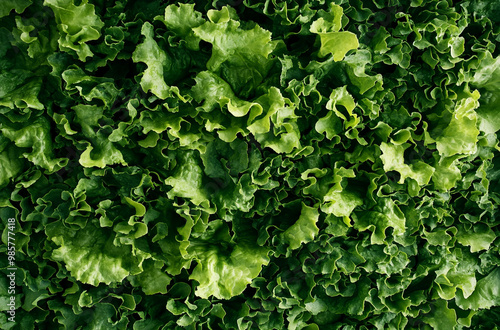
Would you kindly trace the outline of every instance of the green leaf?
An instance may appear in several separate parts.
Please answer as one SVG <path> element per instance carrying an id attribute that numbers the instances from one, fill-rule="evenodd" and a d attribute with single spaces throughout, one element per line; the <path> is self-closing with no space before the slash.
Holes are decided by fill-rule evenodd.
<path id="1" fill-rule="evenodd" d="M 338 32 L 341 28 L 341 21 L 343 14 L 343 10 L 339 5 L 332 4 L 330 8 L 332 12 L 325 15 L 325 18 L 322 17 L 313 22 L 310 28 L 310 32 L 320 35 L 321 46 L 318 55 L 319 57 L 323 57 L 332 53 L 334 61 L 342 61 L 348 51 L 359 48 L 359 43 L 357 37 L 353 32 Z"/>
<path id="2" fill-rule="evenodd" d="M 130 276 L 128 278 L 133 286 L 140 287 L 146 295 L 151 295 L 159 293 L 163 294 L 167 294 L 167 287 L 171 281 L 171 277 L 161 271 L 162 266 L 162 262 L 156 262 L 150 259 L 146 259 L 143 264 L 143 270 L 140 274 L 136 275 Z"/>
<path id="3" fill-rule="evenodd" d="M 467 310 L 471 309 L 476 310 L 485 308 L 488 309 L 494 306 L 500 306 L 500 268 L 497 267 L 485 277 L 478 281 L 475 290 L 469 297 L 465 298 L 461 292 L 457 292 L 457 295 L 455 299 L 458 306 L 462 309 Z"/>
<path id="4" fill-rule="evenodd" d="M 11 128 L 6 126 L 0 129 L 3 135 L 13 142 L 20 148 L 18 152 L 24 157 L 34 164 L 39 166 L 45 169 L 49 172 L 54 172 L 60 169 L 66 164 L 67 160 L 61 158 L 57 159 L 53 158 L 52 140 L 51 141 L 49 122 L 42 117 L 20 129 Z M 29 148 L 32 150 L 28 152 Z"/>
<path id="5" fill-rule="evenodd" d="M 0 0 L 0 219 L 4 276 L 16 268 L 14 294 L 7 275 L 0 280 L 0 329 L 264 329 L 497 329 L 500 320 L 498 235 L 500 192 L 500 114 L 499 1 L 296 1 L 210 1 Z M 8 301 L 15 294 L 16 320 L 10 323 Z"/>
<path id="6" fill-rule="evenodd" d="M 363 205 L 363 200 L 355 193 L 346 190 L 340 191 L 336 191 L 336 187 L 332 187 L 324 197 L 325 204 L 321 206 L 321 210 L 326 213 L 334 215 L 338 217 L 342 217 L 346 218 L 350 216 L 354 209 L 358 206 Z"/>
<path id="7" fill-rule="evenodd" d="M 320 37 L 321 43 L 321 47 L 318 54 L 319 57 L 324 57 L 329 54 L 332 54 L 334 61 L 339 61 L 343 60 L 346 54 L 351 50 L 357 49 L 359 47 L 359 43 L 356 35 L 351 32 L 332 32 L 328 33 L 318 33 Z"/>
<path id="8" fill-rule="evenodd" d="M 433 307 L 434 307 L 432 312 L 429 316 L 424 318 L 425 322 L 432 326 L 433 329 L 444 330 L 451 330 L 456 329 L 457 323 L 457 316 L 455 310 L 448 308 L 448 302 L 444 300 L 439 300 L 433 303 Z"/>
<path id="9" fill-rule="evenodd" d="M 203 174 L 202 170 L 198 164 L 197 159 L 192 151 L 190 151 L 179 155 L 179 163 L 173 176 L 168 177 L 164 183 L 173 187 L 168 193 L 169 198 L 172 198 L 176 196 L 187 198 L 189 198 L 196 206 L 207 200 L 206 193 L 203 188 Z"/>
<path id="10" fill-rule="evenodd" d="M 218 299 L 228 299 L 234 296 L 242 293 L 245 289 L 260 272 L 263 265 L 267 265 L 269 261 L 268 254 L 268 249 L 260 246 L 253 246 L 247 243 L 232 244 L 228 241 L 229 237 L 228 228 L 219 220 L 210 223 L 208 228 L 202 240 L 193 241 L 189 249 L 197 262 L 197 264 L 189 278 L 195 280 L 199 283 L 194 294 L 202 298 L 207 298 L 212 295 Z"/>
<path id="11" fill-rule="evenodd" d="M 260 85 L 270 68 L 271 62 L 269 56 L 274 49 L 276 44 L 271 41 L 271 33 L 257 25 L 250 29 L 244 29 L 240 26 L 240 22 L 233 19 L 227 6 L 219 11 L 212 11 L 209 17 L 212 17 L 213 21 L 208 21 L 197 27 L 193 28 L 195 35 L 202 40 L 212 44 L 212 54 L 206 66 L 210 71 L 220 73 L 222 78 L 229 83 L 235 93 L 244 95 L 248 95 L 256 88 Z"/>
<path id="12" fill-rule="evenodd" d="M 443 134 L 436 139 L 437 148 L 440 154 L 446 157 L 452 156 L 458 154 L 462 154 L 469 155 L 475 153 L 477 149 L 477 139 L 480 131 L 477 128 L 477 115 L 474 110 L 479 106 L 478 100 L 480 95 L 478 91 L 474 91 L 470 97 L 462 99 L 457 103 L 453 113 L 453 116 L 448 126 L 444 129 Z"/>
<path id="13" fill-rule="evenodd" d="M 142 44 L 138 45 L 133 54 L 132 58 L 134 62 L 143 62 L 148 66 L 141 79 L 141 86 L 144 92 L 150 91 L 155 95 L 162 99 L 164 99 L 170 96 L 170 88 L 166 83 L 164 77 L 164 69 L 167 65 L 167 54 L 158 45 L 154 38 L 154 32 L 153 27 L 149 22 L 145 22 L 142 27 L 141 33 L 145 38 Z"/>
<path id="14" fill-rule="evenodd" d="M 73 51 L 77 54 L 79 60 L 85 62 L 87 57 L 94 56 L 87 42 L 97 40 L 101 35 L 101 30 L 104 24 L 100 18 L 95 12 L 95 6 L 86 0 L 81 1 L 80 5 L 76 6 L 72 0 L 44 0 L 44 5 L 50 7 L 54 13 L 60 35 L 58 42 L 61 50 L 70 52 Z"/>
<path id="15" fill-rule="evenodd" d="M 455 187 L 457 182 L 462 178 L 460 170 L 457 166 L 454 157 L 448 158 L 443 158 L 436 164 L 434 172 L 432 176 L 432 181 L 437 190 L 447 191 Z"/>
<path id="16" fill-rule="evenodd" d="M 11 178 L 15 178 L 19 172 L 24 168 L 24 163 L 20 156 L 19 150 L 15 147 L 11 145 L 7 147 L 0 152 L 0 163 L 2 166 L 0 169 L 0 187 L 8 184 Z"/>
<path id="17" fill-rule="evenodd" d="M 457 235 L 457 241 L 462 245 L 470 247 L 471 252 L 476 252 L 484 250 L 488 250 L 493 242 L 497 237 L 493 230 L 486 225 L 482 224 L 479 224 L 468 230 L 464 228 L 458 231 L 460 232 Z"/>
<path id="18" fill-rule="evenodd" d="M 0 6 L 0 18 L 7 16 L 8 16 L 11 11 L 14 10 L 19 14 L 22 14 L 27 7 L 31 5 L 32 1 L 33 0 L 4 0 Z"/>
<path id="19" fill-rule="evenodd" d="M 372 244 L 384 244 L 386 236 L 386 231 L 390 226 L 394 231 L 394 236 L 404 235 L 406 228 L 406 219 L 400 208 L 389 198 L 380 199 L 377 206 L 373 210 L 369 211 L 360 212 L 354 222 L 354 228 L 360 231 L 364 231 L 368 229 L 372 230 L 371 241 Z"/>
<path id="20" fill-rule="evenodd" d="M 255 103 L 242 100 L 235 96 L 229 85 L 221 78 L 215 74 L 208 71 L 203 71 L 198 74 L 195 79 L 196 83 L 192 90 L 194 99 L 198 102 L 204 101 L 202 106 L 198 109 L 208 112 L 213 111 L 217 104 L 222 108 L 226 106 L 229 113 L 236 117 L 243 117 L 254 107 L 259 107 Z"/>
<path id="21" fill-rule="evenodd" d="M 205 22 L 200 12 L 194 10 L 194 4 L 187 4 L 181 3 L 177 5 L 170 5 L 166 7 L 165 12 L 164 19 L 156 17 L 155 19 L 160 19 L 166 26 L 170 30 L 179 36 L 189 39 L 189 37 L 194 37 L 193 31 L 192 29 L 201 25 Z"/>
<path id="22" fill-rule="evenodd" d="M 493 59 L 492 54 L 488 52 L 485 54 L 486 58 L 481 61 L 478 68 L 475 72 L 471 82 L 475 87 L 480 88 L 481 93 L 481 97 L 479 100 L 479 106 L 476 111 L 480 120 L 479 124 L 479 128 L 487 134 L 497 132 L 500 128 L 500 117 L 497 110 L 500 105 L 500 99 L 498 96 L 498 92 L 500 89 L 500 57 Z"/>
<path id="23" fill-rule="evenodd" d="M 404 183 L 405 179 L 408 178 L 414 179 L 419 185 L 424 185 L 428 184 L 435 170 L 433 167 L 419 160 L 409 165 L 405 163 L 404 156 L 404 152 L 408 145 L 398 145 L 382 142 L 380 146 L 382 153 L 380 157 L 384 165 L 384 171 L 396 171 L 400 173 L 400 178 L 399 183 Z"/>
<path id="24" fill-rule="evenodd" d="M 116 246 L 114 243 L 114 234 L 108 229 L 98 227 L 89 222 L 84 229 L 74 230 L 67 228 L 62 222 L 58 221 L 52 223 L 46 227 L 47 236 L 59 247 L 53 250 L 50 256 L 51 260 L 63 262 L 65 266 L 78 281 L 96 286 L 101 283 L 109 284 L 115 282 L 120 282 L 129 275 L 135 275 L 142 272 L 142 262 L 148 255 L 129 246 Z"/>
<path id="25" fill-rule="evenodd" d="M 248 30 L 244 30 L 240 28 L 240 23 L 234 20 L 230 19 L 216 22 L 205 22 L 204 24 L 193 29 L 195 33 L 200 39 L 213 44 L 212 56 L 207 64 L 207 68 L 212 71 L 217 71 L 223 62 L 236 58 L 244 62 L 248 65 L 258 65 L 265 61 L 274 48 L 274 46 L 271 42 L 271 33 L 263 29 L 257 25 L 253 28 Z"/>
<path id="26" fill-rule="evenodd" d="M 299 248 L 302 244 L 307 243 L 313 240 L 319 232 L 319 229 L 316 224 L 319 217 L 319 213 L 317 208 L 312 207 L 302 204 L 301 212 L 298 220 L 284 232 L 281 235 L 284 241 L 290 248 L 292 250 Z"/>

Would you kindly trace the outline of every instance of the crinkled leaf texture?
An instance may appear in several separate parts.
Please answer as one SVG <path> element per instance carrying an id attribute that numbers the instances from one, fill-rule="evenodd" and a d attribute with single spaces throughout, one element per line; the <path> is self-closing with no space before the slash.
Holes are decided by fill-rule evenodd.
<path id="1" fill-rule="evenodd" d="M 51 256 L 53 260 L 64 262 L 65 266 L 77 280 L 96 286 L 101 282 L 107 284 L 115 282 L 119 282 L 129 275 L 134 275 L 142 272 L 142 263 L 146 255 L 129 246 L 116 246 L 114 243 L 114 236 L 112 232 L 103 228 L 96 227 L 93 223 L 88 223 L 83 229 L 73 230 L 67 228 L 60 222 L 55 222 L 47 227 L 47 236 L 59 247 L 53 250 Z"/>
<path id="2" fill-rule="evenodd" d="M 74 0 L 44 0 L 44 4 L 52 9 L 54 13 L 60 35 L 58 42 L 62 51 L 74 51 L 80 60 L 84 61 L 93 54 L 87 42 L 97 40 L 100 36 L 104 24 L 99 16 L 95 12 L 95 6 L 86 0 L 83 0 L 77 7 L 74 3 Z"/>
<path id="3" fill-rule="evenodd" d="M 0 0 L 0 228 L 2 235 L 0 267 L 9 274 L 15 266 L 15 293 L 9 292 L 9 277 L 0 276 L 0 310 L 9 312 L 11 298 L 16 309 L 15 323 L 0 312 L 1 329 L 173 329 L 299 330 L 304 329 L 497 329 L 500 322 L 500 55 L 500 2 L 479 0 L 345 1 L 269 1 Z M 15 237 L 15 264 L 8 265 L 11 254 Z"/>
<path id="4" fill-rule="evenodd" d="M 196 289 L 196 295 L 202 298 L 206 298 L 213 296 L 219 299 L 229 299 L 234 296 L 241 294 L 244 290 L 260 272 L 263 265 L 267 265 L 269 261 L 267 248 L 258 246 L 253 246 L 247 243 L 235 243 L 230 242 L 230 237 L 227 226 L 219 219 L 210 223 L 206 231 L 202 236 L 200 240 L 194 240 L 188 248 L 188 252 L 193 256 L 197 263 L 197 265 L 190 276 L 191 279 L 196 280 L 199 284 Z"/>

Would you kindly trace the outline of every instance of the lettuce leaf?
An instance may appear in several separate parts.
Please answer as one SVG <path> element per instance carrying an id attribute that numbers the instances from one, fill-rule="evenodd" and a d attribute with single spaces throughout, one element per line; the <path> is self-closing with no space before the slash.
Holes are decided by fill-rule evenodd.
<path id="1" fill-rule="evenodd" d="M 498 1 L 380 0 L 318 1 L 228 1 L 40 0 L 5 0 L 0 5 L 0 210 L 3 260 L 0 265 L 7 275 L 15 270 L 15 289 L 7 276 L 0 277 L 0 328 L 10 329 L 359 329 L 495 329 L 500 323 L 499 279 L 500 127 L 499 105 L 500 75 Z M 11 318 L 10 300 L 14 300 L 15 320 Z"/>

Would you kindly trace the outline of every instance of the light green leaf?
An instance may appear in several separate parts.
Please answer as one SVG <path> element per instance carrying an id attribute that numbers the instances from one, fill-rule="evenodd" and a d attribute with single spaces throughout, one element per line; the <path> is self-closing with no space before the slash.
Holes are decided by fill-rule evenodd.
<path id="1" fill-rule="evenodd" d="M 179 155 L 179 164 L 173 176 L 171 176 L 165 180 L 165 184 L 172 186 L 172 189 L 167 194 L 170 199 L 176 196 L 187 198 L 189 198 L 196 206 L 207 200 L 206 192 L 203 189 L 202 180 L 203 172 L 196 160 L 197 159 L 192 151 L 186 151 Z"/>
<path id="2" fill-rule="evenodd" d="M 199 284 L 196 289 L 195 294 L 202 298 L 207 298 L 213 295 L 216 299 L 229 299 L 234 296 L 242 293 L 245 289 L 260 272 L 263 265 L 267 265 L 269 261 L 268 252 L 268 248 L 258 246 L 254 246 L 249 243 L 243 243 L 235 244 L 229 242 L 229 237 L 228 228 L 219 219 L 210 223 L 208 228 L 201 240 L 192 241 L 191 245 L 188 249 L 196 260 L 198 264 L 190 275 L 190 279 L 196 280 Z"/>
<path id="3" fill-rule="evenodd" d="M 313 22 L 310 28 L 310 32 L 320 35 L 321 46 L 318 55 L 319 57 L 323 57 L 329 54 L 333 54 L 334 61 L 341 61 L 349 50 L 358 49 L 359 43 L 356 35 L 351 32 L 338 32 L 341 28 L 341 22 L 343 14 L 343 9 L 339 6 L 335 4 L 330 5 L 331 13 L 326 14 L 325 17 L 321 17 Z"/>
<path id="4" fill-rule="evenodd" d="M 122 154 L 119 150 L 114 147 L 113 143 L 106 138 L 102 137 L 97 140 L 97 147 L 94 151 L 94 147 L 89 143 L 87 147 L 80 156 L 79 163 L 84 167 L 96 167 L 103 168 L 109 165 L 120 164 L 125 166 L 127 165 L 123 158 Z"/>
<path id="5" fill-rule="evenodd" d="M 360 231 L 364 231 L 368 229 L 372 231 L 371 240 L 371 244 L 384 244 L 386 236 L 386 229 L 389 227 L 393 228 L 394 236 L 399 236 L 404 234 L 406 230 L 406 219 L 400 208 L 389 198 L 384 198 L 379 200 L 378 204 L 373 210 L 356 213 L 356 219 L 354 219 L 354 228 Z"/>
<path id="6" fill-rule="evenodd" d="M 480 120 L 479 123 L 479 128 L 487 134 L 497 132 L 500 128 L 500 117 L 498 109 L 500 106 L 500 99 L 499 95 L 500 87 L 500 57 L 493 58 L 490 52 L 485 52 L 485 58 L 480 63 L 479 69 L 475 70 L 473 78 L 471 82 L 474 86 L 481 89 L 481 98 L 479 99 L 480 107 L 476 110 Z"/>
<path id="7" fill-rule="evenodd" d="M 92 223 L 88 223 L 85 228 L 79 230 L 75 230 L 65 227 L 62 222 L 58 221 L 46 226 L 46 231 L 48 238 L 60 247 L 52 251 L 51 257 L 53 260 L 63 262 L 65 266 L 77 280 L 96 286 L 100 283 L 109 284 L 115 282 L 120 282 L 129 275 L 139 274 L 142 270 L 142 262 L 148 255 L 135 249 L 130 246 L 117 246 L 113 243 L 115 235 L 110 229 L 97 227 Z"/>
<path id="8" fill-rule="evenodd" d="M 197 109 L 208 112 L 213 110 L 217 104 L 222 108 L 227 107 L 228 112 L 237 117 L 243 117 L 254 107 L 260 108 L 260 113 L 262 110 L 258 104 L 239 99 L 233 92 L 230 86 L 221 78 L 215 74 L 208 71 L 203 71 L 198 74 L 195 79 L 196 83 L 192 90 L 194 99 L 199 102 L 204 101 L 202 106 Z"/>
<path id="9" fill-rule="evenodd" d="M 164 68 L 167 64 L 167 56 L 164 50 L 162 50 L 154 39 L 154 32 L 153 27 L 149 22 L 145 22 L 142 27 L 141 34 L 145 36 L 144 42 L 138 45 L 132 56 L 133 62 L 143 62 L 148 66 L 141 79 L 141 86 L 144 92 L 150 91 L 155 95 L 162 99 L 166 98 L 170 95 L 171 91 L 170 87 L 166 83 L 164 77 Z"/>
<path id="10" fill-rule="evenodd" d="M 177 5 L 172 4 L 166 7 L 165 12 L 164 20 L 161 19 L 168 29 L 172 31 L 176 34 L 182 37 L 185 37 L 192 33 L 192 29 L 204 23 L 205 21 L 202 17 L 201 13 L 195 10 L 194 9 L 195 4 L 189 4 L 181 3 Z"/>
<path id="11" fill-rule="evenodd" d="M 240 27 L 240 21 L 234 20 L 235 16 L 234 9 L 229 10 L 227 6 L 219 11 L 210 11 L 209 18 L 211 17 L 214 21 L 208 21 L 197 27 L 193 28 L 195 36 L 202 40 L 212 44 L 212 54 L 206 65 L 209 70 L 213 72 L 217 72 L 231 87 L 234 93 L 240 96 L 248 96 L 257 88 L 261 85 L 272 65 L 272 60 L 269 56 L 277 44 L 271 41 L 271 32 L 265 30 L 256 24 L 250 29 Z"/>
<path id="12" fill-rule="evenodd" d="M 0 152 L 0 187 L 2 187 L 9 183 L 10 179 L 14 177 L 23 169 L 24 165 L 23 161 L 20 157 L 20 153 L 18 149 L 14 146 L 9 146 Z"/>
<path id="13" fill-rule="evenodd" d="M 470 97 L 462 99 L 456 103 L 452 119 L 449 124 L 445 129 L 442 135 L 437 138 L 436 141 L 437 148 L 440 154 L 446 157 L 452 156 L 458 154 L 462 154 L 469 155 L 475 153 L 477 149 L 477 138 L 479 134 L 479 131 L 477 127 L 477 115 L 474 110 L 478 108 L 479 104 L 479 93 L 477 90 L 472 93 Z"/>
<path id="14" fill-rule="evenodd" d="M 239 57 L 249 65 L 254 64 L 262 64 L 261 61 L 266 60 L 269 55 L 274 49 L 274 45 L 271 41 L 271 33 L 256 25 L 253 29 L 247 30 L 240 29 L 240 22 L 232 20 L 217 22 L 219 23 L 207 22 L 193 29 L 196 35 L 201 39 L 213 45 L 212 56 L 207 64 L 207 68 L 212 71 L 217 71 L 223 62 Z"/>
<path id="15" fill-rule="evenodd" d="M 23 158 L 24 157 L 34 164 L 43 168 L 50 172 L 57 171 L 67 163 L 67 159 L 61 158 L 57 159 L 53 158 L 52 139 L 51 139 L 49 122 L 41 116 L 33 122 L 20 129 L 16 129 L 5 126 L 0 130 L 5 137 L 14 142 L 17 147 L 22 148 L 31 148 L 31 151 L 22 153 Z"/>
<path id="16" fill-rule="evenodd" d="M 455 299 L 457 304 L 461 309 L 466 310 L 473 309 L 471 310 L 488 309 L 494 306 L 500 306 L 500 267 L 497 267 L 485 277 L 479 280 L 473 293 L 467 298 L 459 291 Z"/>
<path id="17" fill-rule="evenodd" d="M 357 194 L 345 190 L 341 191 L 335 191 L 333 187 L 324 197 L 325 204 L 321 206 L 321 210 L 326 213 L 334 215 L 338 217 L 344 217 L 345 219 L 350 216 L 354 209 L 358 206 L 363 205 L 363 201 Z"/>
<path id="18" fill-rule="evenodd" d="M 143 261 L 143 271 L 136 275 L 129 276 L 128 278 L 133 286 L 141 288 L 143 292 L 147 295 L 151 295 L 159 293 L 162 294 L 167 294 L 167 287 L 171 281 L 171 277 L 166 274 L 161 269 L 163 265 L 162 262 L 151 260 L 153 259 L 148 259 Z"/>
<path id="19" fill-rule="evenodd" d="M 412 178 L 420 185 L 424 185 L 428 184 L 435 170 L 433 167 L 421 161 L 417 161 L 410 165 L 404 163 L 404 151 L 409 146 L 390 144 L 382 142 L 380 146 L 382 153 L 380 157 L 384 165 L 384 171 L 396 171 L 400 173 L 400 178 L 399 183 L 403 184 L 406 178 Z"/>
<path id="20" fill-rule="evenodd" d="M 439 300 L 433 303 L 433 307 L 432 312 L 429 316 L 424 318 L 425 322 L 432 326 L 433 329 L 440 330 L 452 330 L 456 329 L 457 323 L 457 316 L 455 310 L 448 308 L 448 302 L 445 300 Z"/>
<path id="21" fill-rule="evenodd" d="M 346 54 L 351 50 L 357 49 L 359 47 L 359 43 L 356 35 L 351 32 L 332 32 L 328 33 L 319 33 L 320 38 L 321 42 L 321 47 L 318 54 L 319 57 L 324 57 L 329 54 L 332 54 L 334 61 L 339 61 L 343 60 Z"/>
<path id="22" fill-rule="evenodd" d="M 453 157 L 447 158 L 441 158 L 439 162 L 435 166 L 435 170 L 432 176 L 432 181 L 436 189 L 443 191 L 448 191 L 455 187 L 456 183 L 462 178 L 461 173 L 457 166 Z"/>
<path id="23" fill-rule="evenodd" d="M 461 244 L 465 246 L 469 246 L 472 253 L 478 252 L 484 250 L 488 250 L 493 242 L 497 237 L 493 230 L 484 224 L 478 224 L 469 229 L 464 228 L 460 228 L 460 229 L 457 235 L 457 241 Z"/>
<path id="24" fill-rule="evenodd" d="M 44 5 L 49 7 L 53 10 L 60 34 L 59 43 L 60 48 L 65 51 L 75 51 L 80 61 L 86 62 L 86 58 L 93 55 L 87 42 L 99 39 L 101 34 L 101 30 L 104 25 L 100 17 L 96 15 L 94 5 L 88 3 L 88 0 L 81 1 L 80 5 L 75 6 L 73 0 L 44 0 Z"/>
<path id="25" fill-rule="evenodd" d="M 281 235 L 285 243 L 288 244 L 291 250 L 294 250 L 300 247 L 302 244 L 307 243 L 313 240 L 319 232 L 319 229 L 316 224 L 319 217 L 319 213 L 317 208 L 312 207 L 302 204 L 301 213 L 298 220 L 284 232 Z"/>

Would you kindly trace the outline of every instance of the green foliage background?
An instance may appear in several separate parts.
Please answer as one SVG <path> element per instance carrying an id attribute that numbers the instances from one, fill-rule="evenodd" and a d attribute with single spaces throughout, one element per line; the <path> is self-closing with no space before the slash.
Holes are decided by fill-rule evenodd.
<path id="1" fill-rule="evenodd" d="M 0 212 L 4 256 L 7 250 L 7 218 L 16 217 L 17 278 L 16 323 L 8 322 L 8 277 L 0 277 L 1 329 L 289 329 L 497 329 L 500 322 L 500 257 L 499 250 L 500 156 L 498 143 L 500 126 L 500 1 L 397 0 L 293 0 L 188 2 L 116 0 L 3 0 L 0 4 Z M 0 258 L 1 272 L 8 274 L 7 256 Z"/>

